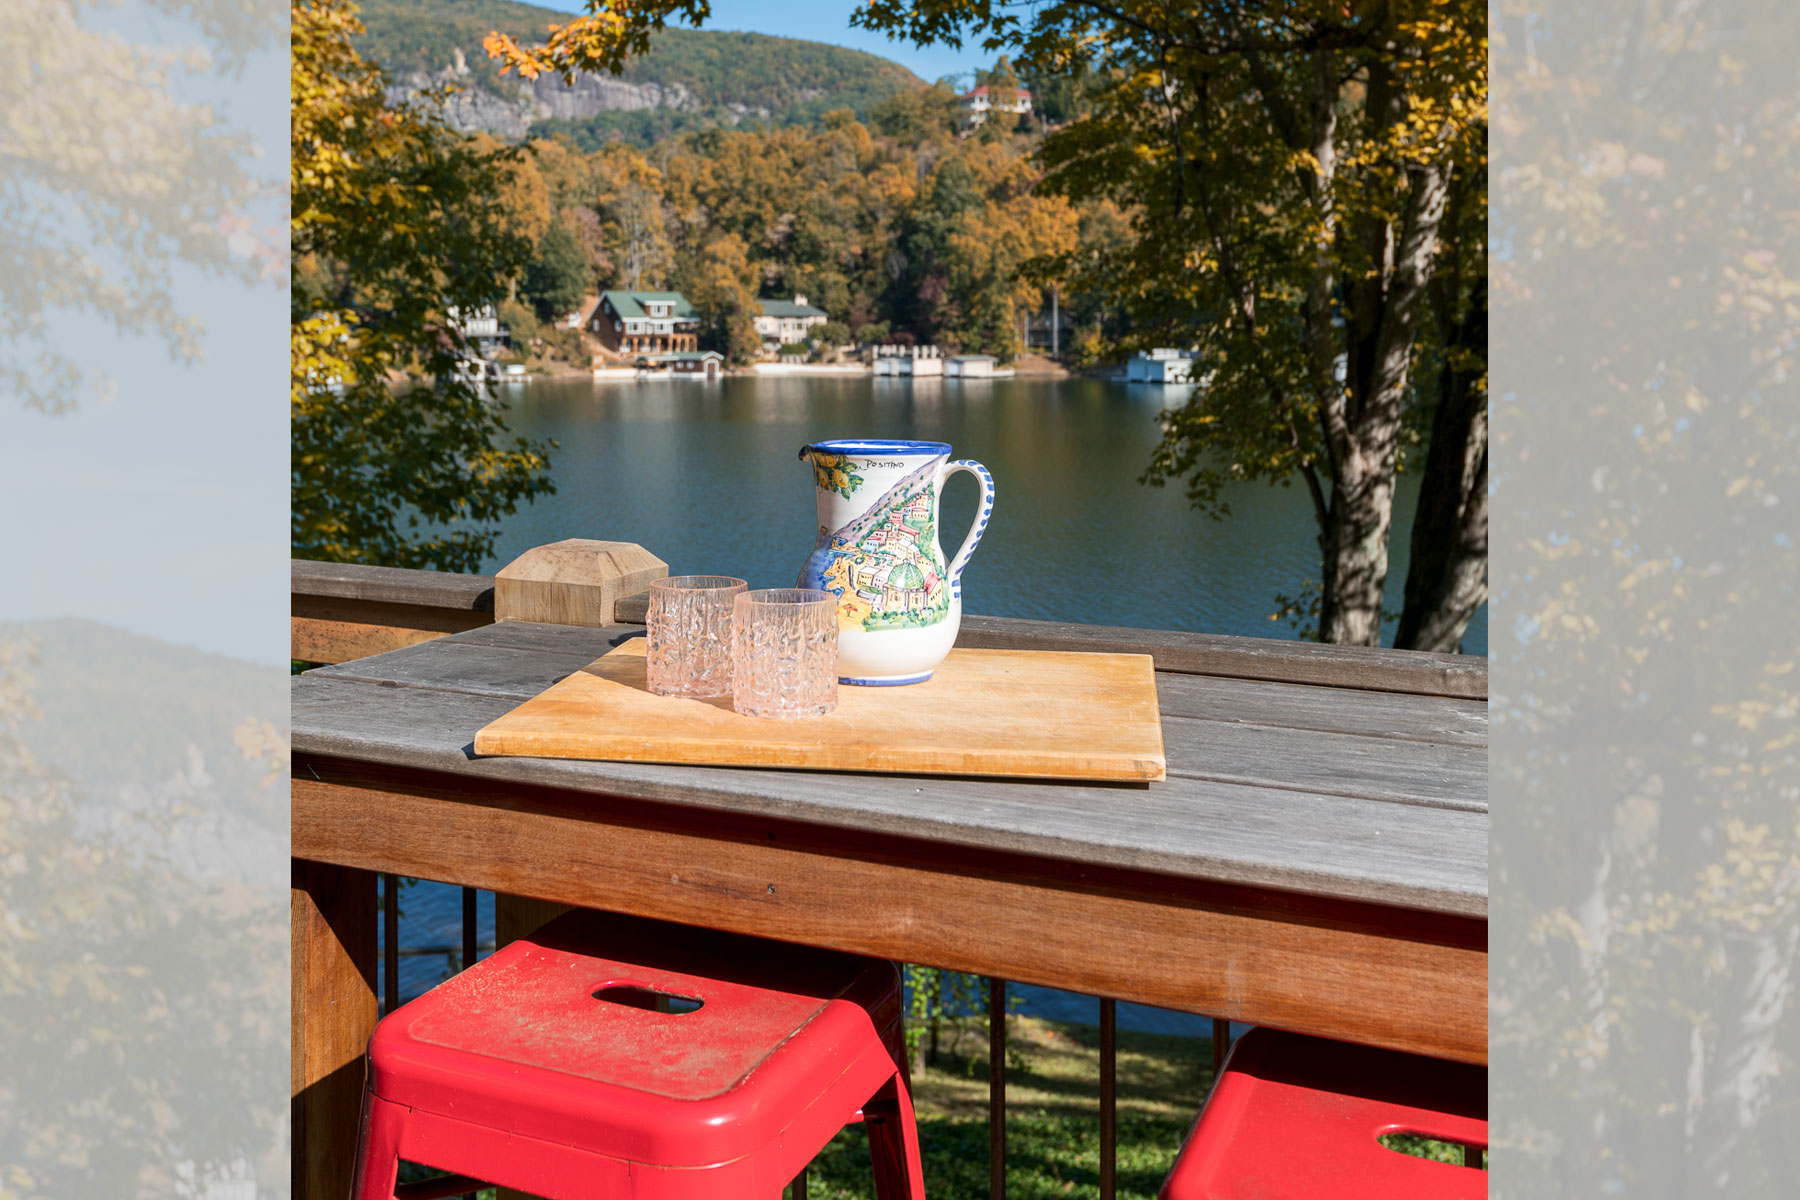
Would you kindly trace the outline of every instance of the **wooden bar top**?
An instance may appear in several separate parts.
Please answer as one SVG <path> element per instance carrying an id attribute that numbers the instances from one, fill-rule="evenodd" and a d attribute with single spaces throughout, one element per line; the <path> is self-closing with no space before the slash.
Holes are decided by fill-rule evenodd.
<path id="1" fill-rule="evenodd" d="M 969 641 L 1155 654 L 1168 767 L 1166 782 L 1108 785 L 508 758 L 476 759 L 471 746 L 476 730 L 643 630 L 626 624 L 592 629 L 505 621 L 304 674 L 293 681 L 293 738 L 299 775 L 308 756 L 590 793 L 753 815 L 1077 863 L 1485 920 L 1487 908 L 1486 704 L 1484 663 L 1430 656 L 1240 639 L 1196 649 L 1188 635 L 1108 629 L 1098 644 L 1083 645 L 1082 628 L 978 618 Z M 1450 679 L 1444 688 L 1410 680 Z"/>

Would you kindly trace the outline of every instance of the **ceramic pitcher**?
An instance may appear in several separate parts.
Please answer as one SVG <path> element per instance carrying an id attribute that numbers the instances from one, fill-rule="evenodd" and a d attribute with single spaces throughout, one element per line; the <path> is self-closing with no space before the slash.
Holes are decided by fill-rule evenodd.
<path id="1" fill-rule="evenodd" d="M 991 517 L 994 488 L 989 470 L 974 460 L 950 460 L 951 446 L 940 442 L 852 439 L 816 442 L 801 448 L 800 458 L 811 465 L 817 500 L 817 543 L 802 570 L 798 586 L 833 592 L 838 598 L 840 683 L 858 685 L 893 685 L 925 682 L 953 647 L 961 622 L 960 578 Z M 937 538 L 940 489 L 948 476 L 961 470 L 974 476 L 981 490 L 978 514 L 953 561 L 947 564 Z"/>

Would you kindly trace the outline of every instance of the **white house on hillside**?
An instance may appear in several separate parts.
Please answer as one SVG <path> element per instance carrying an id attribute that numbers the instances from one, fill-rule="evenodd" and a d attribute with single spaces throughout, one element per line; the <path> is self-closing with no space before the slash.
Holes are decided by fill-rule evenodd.
<path id="1" fill-rule="evenodd" d="M 1031 112 L 1031 93 L 1024 87 L 992 91 L 985 85 L 975 88 L 961 97 L 961 104 L 966 121 L 972 126 L 984 123 L 990 112 L 1002 112 L 1022 114 Z"/>
<path id="2" fill-rule="evenodd" d="M 466 339 L 474 343 L 476 351 L 484 358 L 491 357 L 497 350 L 510 345 L 510 329 L 500 321 L 495 304 L 487 304 L 466 310 L 451 307 L 447 314 L 453 327 Z"/>
<path id="3" fill-rule="evenodd" d="M 808 304 L 806 296 L 797 293 L 792 300 L 767 299 L 759 301 L 762 311 L 754 320 L 754 327 L 762 339 L 765 350 L 776 350 L 782 345 L 800 342 L 808 339 L 812 329 L 827 322 L 829 318 L 825 310 Z"/>

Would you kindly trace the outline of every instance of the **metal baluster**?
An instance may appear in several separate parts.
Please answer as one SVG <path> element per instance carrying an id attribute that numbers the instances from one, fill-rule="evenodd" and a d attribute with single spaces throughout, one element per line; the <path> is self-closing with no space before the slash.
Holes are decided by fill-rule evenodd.
<path id="1" fill-rule="evenodd" d="M 476 888 L 464 887 L 462 891 L 462 969 L 466 970 L 475 964 L 478 955 L 477 944 L 477 902 L 478 892 Z"/>
<path id="2" fill-rule="evenodd" d="M 791 1192 L 792 1200 L 806 1200 L 807 1194 L 807 1168 L 803 1167 L 800 1172 L 793 1180 Z"/>
<path id="3" fill-rule="evenodd" d="M 399 1005 L 398 957 L 398 877 L 393 874 L 383 874 L 383 955 L 385 1012 L 392 1013 Z"/>
<path id="4" fill-rule="evenodd" d="M 477 961 L 477 902 L 478 892 L 476 888 L 464 887 L 462 891 L 462 970 L 468 970 Z M 478 1200 L 478 1193 L 465 1193 L 460 1200 Z"/>
<path id="5" fill-rule="evenodd" d="M 1099 1186 L 1101 1200 L 1113 1200 L 1116 1186 L 1116 1002 L 1108 998 L 1100 998 L 1100 1137 Z"/>
<path id="6" fill-rule="evenodd" d="M 1228 1019 L 1213 1018 L 1212 1025 L 1213 1080 L 1216 1085 L 1230 1046 L 1230 1023 Z"/>
<path id="7" fill-rule="evenodd" d="M 990 1025 L 990 1200 L 1006 1200 L 1005 1125 L 1005 1050 L 1006 1034 L 1005 1019 L 1006 1005 L 1004 980 L 990 977 L 988 981 L 988 1017 Z"/>
<path id="8" fill-rule="evenodd" d="M 931 977 L 933 981 L 932 992 L 928 999 L 929 1029 L 929 1040 L 926 1061 L 928 1066 L 935 1068 L 938 1062 L 943 978 L 941 974 L 934 972 Z"/>

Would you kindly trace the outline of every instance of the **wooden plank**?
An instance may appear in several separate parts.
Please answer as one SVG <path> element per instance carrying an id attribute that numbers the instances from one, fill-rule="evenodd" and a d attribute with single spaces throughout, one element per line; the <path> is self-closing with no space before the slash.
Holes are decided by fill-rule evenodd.
<path id="1" fill-rule="evenodd" d="M 1172 631 L 1145 630 L 965 614 L 958 644 L 967 648 L 1080 650 L 1153 654 L 1160 670 L 1476 699 L 1487 697 L 1487 664 L 1485 658 Z M 293 560 L 295 595 L 330 596 L 492 611 L 494 578 Z M 613 621 L 642 624 L 648 599 L 640 588 L 628 588 L 614 603 Z"/>
<path id="2" fill-rule="evenodd" d="M 364 1079 L 363 1056 L 376 1022 L 375 960 L 376 874 L 340 865 L 295 860 L 291 896 L 291 1047 L 292 1195 L 298 1200 L 339 1200 L 350 1193 Z"/>
<path id="3" fill-rule="evenodd" d="M 1487 807 L 1485 746 L 1383 737 L 1335 735 L 1329 727 L 1429 735 L 1434 727 L 1470 730 L 1485 726 L 1485 707 L 1476 702 L 1383 693 L 1346 694 L 1344 690 L 1165 674 L 1157 676 L 1158 691 L 1178 711 L 1206 713 L 1204 726 L 1165 714 L 1163 741 L 1177 774 L 1334 794 L 1479 810 Z M 627 626 L 571 637 L 560 627 L 534 625 L 515 641 L 507 638 L 507 626 L 496 626 L 434 646 L 317 673 L 415 687 L 434 687 L 527 700 L 572 674 L 581 655 L 617 642 L 627 646 L 634 640 Z M 1416 722 L 1405 719 L 1409 707 L 1424 713 Z M 893 704 L 893 694 L 884 691 L 875 701 Z M 1285 722 L 1264 727 L 1252 721 Z"/>
<path id="4" fill-rule="evenodd" d="M 644 591 L 632 595 L 621 597 L 615 605 L 614 616 L 616 622 L 642 625 L 647 622 L 648 592 Z"/>
<path id="5" fill-rule="evenodd" d="M 612 648 L 604 638 L 595 643 L 592 656 L 516 649 L 511 647 L 471 644 L 459 638 L 440 640 L 405 649 L 403 653 L 391 653 L 313 670 L 308 676 L 366 681 L 381 686 L 464 692 L 508 698 L 517 704 L 533 698 L 578 671 Z"/>
<path id="6" fill-rule="evenodd" d="M 1347 696 L 1344 689 L 1169 672 L 1158 672 L 1159 706 L 1165 717 L 1175 716 L 1312 731 L 1356 734 L 1371 737 L 1432 742 L 1486 749 L 1489 723 L 1486 702 L 1434 696 L 1364 691 Z"/>
<path id="7" fill-rule="evenodd" d="M 1485 658 L 1303 642 L 965 615 L 956 644 L 967 648 L 1036 649 L 1152 654 L 1159 670 L 1371 690 L 1484 699 L 1487 695 L 1487 663 Z"/>
<path id="8" fill-rule="evenodd" d="M 571 906 L 498 892 L 495 896 L 496 912 L 496 950 L 534 932 L 548 922 L 571 910 Z"/>
<path id="9" fill-rule="evenodd" d="M 839 687 L 837 708 L 823 716 L 786 720 L 759 719 L 734 712 L 730 697 L 691 699 L 655 695 L 647 689 L 644 639 L 636 637 L 479 730 L 473 743 L 477 754 L 622 761 L 1034 778 L 1150 781 L 1166 775 L 1153 669 L 1147 656 L 954 650 L 926 683 L 894 688 Z"/>
<path id="10" fill-rule="evenodd" d="M 291 656 L 302 661 L 334 663 L 385 652 L 493 623 L 491 582 L 484 577 L 453 576 L 351 565 L 311 563 L 295 560 L 291 620 Z"/>
<path id="11" fill-rule="evenodd" d="M 510 698 L 368 684 L 314 673 L 293 680 L 292 713 L 295 752 L 457 773 L 495 785 L 539 784 L 603 796 L 628 796 L 718 813 L 756 813 L 822 825 L 902 834 L 943 844 L 1002 848 L 1075 862 L 1134 868 L 1482 917 L 1487 907 L 1486 815 L 1177 777 L 1154 785 L 1053 784 L 1016 781 L 867 776 L 535 759 L 478 759 L 473 756 L 473 733 L 514 706 Z"/>
<path id="12" fill-rule="evenodd" d="M 319 562 L 295 559 L 291 561 L 291 587 L 294 597 L 329 598 L 370 601 L 382 604 L 492 613 L 495 579 L 491 576 L 393 568 L 358 564 Z"/>
<path id="13" fill-rule="evenodd" d="M 618 622 L 610 626 L 571 627 L 530 622 L 505 622 L 479 628 L 457 636 L 455 643 L 462 646 L 486 646 L 498 649 L 528 650 L 563 655 L 579 665 L 598 657 L 627 640 L 646 636 L 644 626 Z"/>
<path id="14" fill-rule="evenodd" d="M 1424 695 L 1364 691 L 1350 698 L 1339 688 L 1159 671 L 1157 682 L 1160 709 L 1166 715 L 1451 744 L 1485 748 L 1488 723 L 1486 702 Z M 333 674 L 412 686 L 441 686 L 528 698 L 613 648 L 643 634 L 641 628 L 622 623 L 602 628 L 580 628 L 510 621 L 466 631 L 436 649 L 337 669 Z M 535 665 L 506 651 L 526 651 L 548 656 Z"/>
<path id="15" fill-rule="evenodd" d="M 1485 749 L 1174 717 L 1164 720 L 1166 750 L 1170 773 L 1185 777 L 1303 790 L 1309 792 L 1480 812 L 1487 812 L 1487 758 Z"/>
<path id="16" fill-rule="evenodd" d="M 318 620 L 301 617 L 291 617 L 290 654 L 293 659 L 310 663 L 339 663 L 408 647 L 447 636 L 444 632 L 381 624 Z"/>
<path id="17" fill-rule="evenodd" d="M 1085 992 L 1466 1061 L 1486 1061 L 1486 922 L 1096 866 L 749 815 L 706 811 L 434 772 L 385 768 L 302 755 L 295 761 L 292 846 L 296 855 L 368 870 L 393 870 L 589 908 L 625 912 Z"/>
<path id="18" fill-rule="evenodd" d="M 423 630 L 441 634 L 455 633 L 492 625 L 492 614 L 483 611 L 409 604 L 395 604 L 359 599 L 295 596 L 291 616 L 302 619 Z"/>

